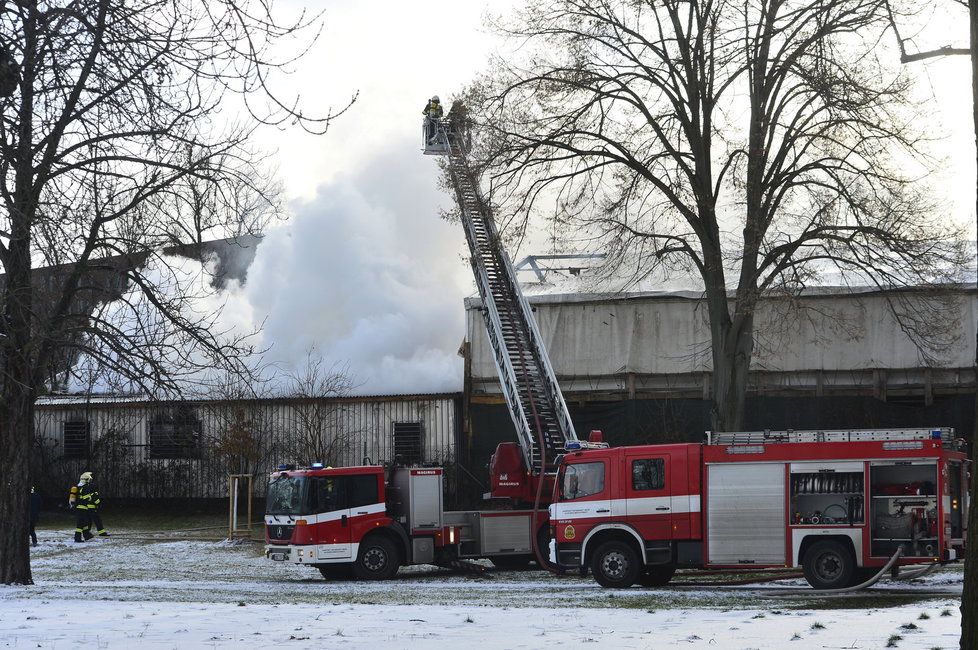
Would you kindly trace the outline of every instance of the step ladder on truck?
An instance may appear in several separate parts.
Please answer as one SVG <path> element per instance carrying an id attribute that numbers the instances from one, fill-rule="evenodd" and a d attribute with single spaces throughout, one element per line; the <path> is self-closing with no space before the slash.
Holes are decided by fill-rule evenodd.
<path id="1" fill-rule="evenodd" d="M 490 344 L 504 396 L 517 433 L 517 442 L 500 443 L 490 462 L 490 492 L 484 496 L 498 509 L 471 511 L 444 511 L 442 501 L 443 469 L 435 467 L 386 467 L 372 466 L 337 468 L 284 466 L 272 475 L 267 497 L 266 524 L 266 556 L 272 559 L 316 566 L 328 578 L 352 573 L 362 579 L 391 578 L 401 565 L 424 564 L 455 566 L 470 558 L 490 558 L 498 567 L 522 567 L 535 558 L 542 565 L 549 554 L 547 507 L 553 490 L 558 458 L 569 448 L 605 448 L 596 431 L 589 441 L 579 441 L 528 303 L 522 293 L 512 263 L 502 245 L 494 220 L 468 161 L 466 126 L 448 117 L 425 124 L 425 154 L 446 156 L 463 224 Z"/>

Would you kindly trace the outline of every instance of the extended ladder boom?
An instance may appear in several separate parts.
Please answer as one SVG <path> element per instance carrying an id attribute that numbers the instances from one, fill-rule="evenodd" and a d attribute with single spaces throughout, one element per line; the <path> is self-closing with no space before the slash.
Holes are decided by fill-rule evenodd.
<path id="1" fill-rule="evenodd" d="M 464 134 L 446 121 L 438 121 L 436 143 L 424 152 L 448 155 L 450 173 L 471 255 L 471 262 L 482 303 L 488 338 L 504 395 L 516 429 L 527 467 L 537 473 L 542 463 L 548 473 L 553 470 L 555 460 L 568 442 L 578 440 L 530 307 L 519 286 L 513 266 L 501 243 L 489 206 L 482 198 L 478 181 L 468 163 Z"/>

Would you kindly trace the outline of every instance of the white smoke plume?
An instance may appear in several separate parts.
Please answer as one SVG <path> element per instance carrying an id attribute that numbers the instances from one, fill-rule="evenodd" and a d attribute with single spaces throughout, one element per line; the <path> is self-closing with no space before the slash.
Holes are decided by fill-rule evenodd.
<path id="1" fill-rule="evenodd" d="M 261 325 L 258 346 L 268 348 L 263 360 L 288 373 L 301 367 L 313 347 L 331 362 L 347 365 L 358 394 L 377 394 L 452 391 L 462 389 L 462 360 L 456 354 L 464 335 L 463 297 L 473 291 L 469 268 L 462 258 L 464 239 L 460 225 L 438 219 L 438 205 L 449 205 L 450 198 L 437 190 L 438 172 L 432 160 L 421 157 L 413 141 L 396 141 L 385 154 L 373 156 L 362 169 L 346 172 L 320 187 L 314 200 L 293 204 L 293 219 L 269 231 L 260 245 L 244 286 L 231 282 L 222 319 L 246 331 Z"/>

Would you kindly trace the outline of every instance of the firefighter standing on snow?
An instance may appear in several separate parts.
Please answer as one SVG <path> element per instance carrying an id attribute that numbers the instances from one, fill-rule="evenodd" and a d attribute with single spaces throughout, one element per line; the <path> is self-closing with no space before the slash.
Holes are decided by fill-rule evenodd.
<path id="1" fill-rule="evenodd" d="M 74 538 L 75 542 L 87 541 L 92 538 L 91 527 L 94 521 L 99 536 L 108 536 L 98 513 L 100 502 L 99 494 L 93 483 L 93 476 L 91 472 L 86 472 L 81 475 L 78 486 L 72 487 L 69 499 L 69 504 L 76 512 L 76 526 Z"/>

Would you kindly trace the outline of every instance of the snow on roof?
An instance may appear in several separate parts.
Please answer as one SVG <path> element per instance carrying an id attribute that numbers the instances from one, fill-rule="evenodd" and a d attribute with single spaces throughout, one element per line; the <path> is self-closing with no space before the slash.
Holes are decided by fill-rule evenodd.
<path id="1" fill-rule="evenodd" d="M 102 394 L 94 393 L 50 394 L 38 398 L 37 405 L 44 407 L 88 405 L 111 406 L 130 404 L 210 404 L 241 401 L 274 403 L 279 402 L 297 402 L 321 399 L 338 402 L 377 402 L 423 400 L 454 399 L 460 396 L 460 393 L 448 392 L 446 393 L 423 393 L 376 395 L 353 395 L 331 396 L 320 398 L 283 396 L 244 398 L 224 397 L 210 398 L 196 397 L 165 399 L 159 399 L 143 394 Z"/>
<path id="2" fill-rule="evenodd" d="M 555 293 L 540 291 L 533 285 L 523 285 L 524 295 L 531 304 L 560 304 L 610 302 L 634 300 L 702 300 L 705 294 L 700 290 L 687 290 L 596 292 L 592 293 L 584 292 Z M 802 297 L 823 297 L 853 295 L 870 295 L 882 293 L 883 290 L 875 286 L 817 286 L 804 289 L 798 294 Z M 944 285 L 949 291 L 974 292 L 978 286 L 974 283 Z M 464 299 L 466 310 L 480 309 L 483 303 L 478 296 L 471 296 Z M 898 287 L 888 291 L 921 291 L 921 287 Z M 735 292 L 729 291 L 727 295 L 733 299 Z"/>

